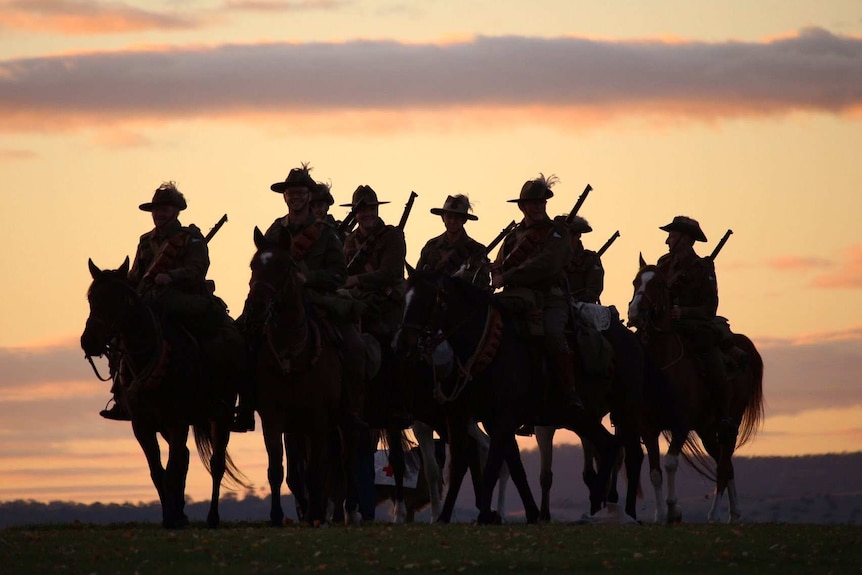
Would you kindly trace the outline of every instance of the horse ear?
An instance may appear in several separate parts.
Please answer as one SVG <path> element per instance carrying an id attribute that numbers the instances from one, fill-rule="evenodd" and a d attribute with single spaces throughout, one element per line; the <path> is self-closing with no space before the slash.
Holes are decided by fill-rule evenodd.
<path id="1" fill-rule="evenodd" d="M 102 271 L 95 265 L 91 258 L 87 260 L 90 273 L 93 279 L 97 279 L 97 277 L 101 275 Z"/>
<path id="2" fill-rule="evenodd" d="M 264 248 L 266 243 L 265 238 L 263 234 L 257 226 L 255 226 L 254 231 L 254 243 L 257 249 L 259 250 Z"/>
<path id="3" fill-rule="evenodd" d="M 415 268 L 413 268 L 410 264 L 405 261 L 405 267 L 407 271 L 408 280 L 416 271 Z"/>
<path id="4" fill-rule="evenodd" d="M 128 276 L 129 271 L 130 261 L 128 256 L 126 256 L 122 265 L 118 268 L 118 272 L 119 272 L 124 276 Z"/>
<path id="5" fill-rule="evenodd" d="M 647 264 L 646 263 L 642 255 L 642 252 L 639 252 L 639 267 L 642 268 L 646 267 Z"/>

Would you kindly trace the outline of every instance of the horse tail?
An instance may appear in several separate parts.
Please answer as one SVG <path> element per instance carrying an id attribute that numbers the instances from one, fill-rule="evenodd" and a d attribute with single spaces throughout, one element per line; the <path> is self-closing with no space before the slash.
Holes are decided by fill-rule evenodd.
<path id="1" fill-rule="evenodd" d="M 701 442 L 697 437 L 695 433 L 690 433 L 683 443 L 680 453 L 686 463 L 696 472 L 703 477 L 712 482 L 717 481 L 717 472 L 714 461 L 705 450 Z M 663 431 L 662 433 L 668 443 L 672 442 L 672 434 L 668 431 Z"/>
<path id="2" fill-rule="evenodd" d="M 748 354 L 749 358 L 745 382 L 749 384 L 746 390 L 748 395 L 746 406 L 741 419 L 738 435 L 737 448 L 751 440 L 760 428 L 765 417 L 765 402 L 763 392 L 763 383 L 764 365 L 762 357 L 751 340 L 747 336 L 740 334 L 734 334 L 734 341 L 737 346 Z"/>
<path id="3" fill-rule="evenodd" d="M 211 461 L 214 451 L 214 440 L 212 434 L 211 427 L 208 423 L 201 425 L 197 424 L 193 425 L 195 442 L 198 454 L 202 463 L 209 474 L 212 476 Z M 242 488 L 247 489 L 251 487 L 247 477 L 242 473 L 232 459 L 225 447 L 225 486 L 231 489 L 235 489 Z"/>

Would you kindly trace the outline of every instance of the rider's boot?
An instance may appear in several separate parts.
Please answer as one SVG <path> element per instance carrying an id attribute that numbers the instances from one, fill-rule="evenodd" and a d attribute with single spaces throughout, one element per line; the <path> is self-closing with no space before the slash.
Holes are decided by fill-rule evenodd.
<path id="1" fill-rule="evenodd" d="M 561 389 L 564 407 L 576 411 L 584 411 L 584 406 L 577 392 L 574 370 L 574 358 L 572 352 L 568 351 L 551 353 L 550 357 L 553 362 L 558 376 Z"/>
<path id="2" fill-rule="evenodd" d="M 100 411 L 100 416 L 107 419 L 117 421 L 131 421 L 131 417 L 123 405 L 117 400 L 116 393 L 111 401 L 110 399 L 109 403 L 113 400 L 113 404 L 109 409 L 106 403 L 106 408 Z"/>

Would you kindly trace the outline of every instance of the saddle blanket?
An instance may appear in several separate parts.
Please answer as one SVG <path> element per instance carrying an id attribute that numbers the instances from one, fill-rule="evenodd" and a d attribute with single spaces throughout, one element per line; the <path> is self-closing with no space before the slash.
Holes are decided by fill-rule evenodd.
<path id="1" fill-rule="evenodd" d="M 579 302 L 575 302 L 573 305 L 577 311 L 579 317 L 588 325 L 593 327 L 599 331 L 605 331 L 610 327 L 612 319 L 612 313 L 609 307 L 589 303 Z"/>
<path id="2" fill-rule="evenodd" d="M 395 486 L 395 482 L 393 470 L 389 462 L 389 454 L 387 449 L 379 449 L 374 453 L 375 475 L 375 485 Z M 406 469 L 403 484 L 404 488 L 415 489 L 418 483 L 419 466 L 419 459 L 416 453 L 406 451 L 405 456 Z"/>

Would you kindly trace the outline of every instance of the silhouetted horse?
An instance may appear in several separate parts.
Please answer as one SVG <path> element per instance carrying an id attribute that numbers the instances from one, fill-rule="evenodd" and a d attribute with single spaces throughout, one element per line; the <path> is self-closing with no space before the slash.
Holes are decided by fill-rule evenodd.
<path id="1" fill-rule="evenodd" d="M 652 422 L 652 431 L 644 434 L 650 467 L 650 474 L 657 500 L 656 521 L 680 521 L 682 514 L 676 500 L 675 477 L 680 452 L 700 474 L 716 481 L 715 497 L 708 516 L 710 520 L 718 520 L 718 506 L 726 489 L 729 501 L 729 521 L 737 521 L 741 518 L 731 458 L 734 451 L 751 439 L 758 430 L 764 414 L 762 379 L 764 362 L 752 342 L 745 335 L 735 334 L 733 343 L 748 354 L 748 364 L 742 372 L 734 362 L 728 362 L 728 393 L 730 400 L 730 416 L 734 429 L 728 430 L 721 425 L 714 401 L 703 375 L 700 363 L 679 334 L 672 329 L 670 296 L 666 278 L 656 266 L 646 264 L 641 256 L 639 270 L 634 280 L 634 294 L 629 306 L 629 323 L 637 327 L 637 333 L 649 357 L 669 384 L 671 409 L 684 417 L 665 422 L 661 413 L 654 412 L 646 419 Z M 658 434 L 673 424 L 665 466 L 668 475 L 667 516 L 660 504 L 662 486 Z M 688 431 L 695 431 L 703 447 L 690 435 Z M 714 472 L 706 454 L 714 460 L 716 467 Z M 645 405 L 657 405 L 648 399 Z"/>
<path id="2" fill-rule="evenodd" d="M 90 260 L 89 267 L 93 280 L 87 295 L 91 310 L 80 342 L 87 357 L 109 355 L 112 374 L 127 391 L 117 397 L 131 414 L 133 431 L 147 459 L 151 478 L 159 496 L 162 509 L 162 525 L 167 528 L 179 528 L 189 524 L 184 512 L 185 485 L 189 462 L 189 452 L 186 446 L 189 426 L 193 427 L 198 454 L 212 478 L 212 493 L 207 525 L 214 528 L 219 524 L 218 503 L 221 482 L 225 475 L 237 485 L 246 486 L 243 478 L 227 453 L 232 414 L 240 379 L 244 377 L 245 347 L 239 334 L 231 324 L 221 328 L 211 348 L 201 347 L 179 329 L 162 321 L 128 282 L 129 261 L 127 257 L 118 270 L 101 270 Z M 162 466 L 157 434 L 161 434 L 169 446 L 167 466 Z"/>
<path id="3" fill-rule="evenodd" d="M 528 523 L 539 520 L 539 510 L 530 490 L 515 438 L 515 431 L 521 423 L 533 423 L 539 415 L 541 422 L 571 429 L 597 446 L 600 463 L 597 478 L 590 487 L 591 509 L 597 510 L 605 503 L 611 469 L 616 451 L 616 441 L 596 419 L 584 411 L 564 409 L 560 401 L 544 393 L 544 376 L 534 370 L 535 363 L 526 341 L 515 330 L 513 318 L 496 304 L 490 293 L 458 278 L 452 278 L 435 272 L 413 271 L 410 276 L 402 331 L 409 328 L 420 333 L 416 344 L 428 357 L 444 342 L 450 347 L 457 373 L 455 378 L 442 383 L 437 393 L 462 403 L 472 418 L 483 423 L 490 440 L 489 454 L 478 496 L 479 523 L 499 522 L 499 517 L 491 511 L 491 499 L 503 462 L 508 464 L 511 478 L 520 494 Z M 459 477 L 454 471 L 441 518 L 443 522 L 450 518 L 460 486 Z M 450 431 L 467 428 L 465 422 L 450 426 Z"/>
<path id="4" fill-rule="evenodd" d="M 253 239 L 257 250 L 251 261 L 251 278 L 246 310 L 266 310 L 256 356 L 257 403 L 268 459 L 268 479 L 271 491 L 270 521 L 273 526 L 281 526 L 285 517 L 280 502 L 281 484 L 285 477 L 283 460 L 286 438 L 293 446 L 287 453 L 291 473 L 304 473 L 302 477 L 288 477 L 288 485 L 297 497 L 307 497 L 307 509 L 298 509 L 299 518 L 312 525 L 319 525 L 326 520 L 326 501 L 325 486 L 331 462 L 329 445 L 342 417 L 342 366 L 337 347 L 328 341 L 305 298 L 298 275 L 299 267 L 290 255 L 291 237 L 285 233 L 279 243 L 269 242 L 256 227 Z M 342 433 L 341 471 L 345 478 L 348 506 L 345 522 L 358 522 L 355 512 L 355 492 L 352 479 L 354 443 L 352 433 Z"/>
<path id="5" fill-rule="evenodd" d="M 627 487 L 625 513 L 635 520 L 643 452 L 640 442 L 643 423 L 641 406 L 644 386 L 644 353 L 634 334 L 621 323 L 617 315 L 608 310 L 612 314 L 608 327 L 601 332 L 615 351 L 610 385 L 603 385 L 599 382 L 585 382 L 582 373 L 579 393 L 587 411 L 600 421 L 609 413 L 620 445 L 624 450 L 624 461 Z M 535 433 L 541 461 L 540 483 L 542 494 L 540 519 L 550 521 L 550 491 L 553 480 L 552 468 L 554 427 L 537 426 Z M 583 441 L 584 457 L 583 480 L 588 487 L 597 480 L 593 445 L 588 441 Z M 616 471 L 610 486 L 608 501 L 614 503 L 618 501 L 616 486 Z"/>

